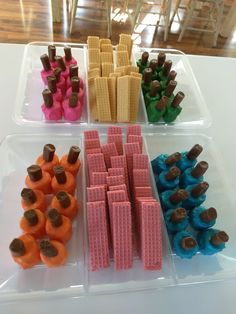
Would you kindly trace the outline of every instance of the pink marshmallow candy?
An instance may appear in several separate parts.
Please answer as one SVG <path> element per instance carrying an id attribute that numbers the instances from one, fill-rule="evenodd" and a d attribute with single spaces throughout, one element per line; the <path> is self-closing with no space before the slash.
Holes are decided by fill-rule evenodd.
<path id="1" fill-rule="evenodd" d="M 81 117 L 82 111 L 82 107 L 78 97 L 77 93 L 72 93 L 71 97 L 68 99 L 64 100 L 62 105 L 63 107 L 65 121 L 76 121 L 80 119 Z"/>
<path id="2" fill-rule="evenodd" d="M 62 118 L 62 113 L 61 104 L 58 102 L 53 100 L 53 96 L 50 90 L 46 89 L 45 89 L 42 94 L 43 94 L 44 102 L 41 107 L 44 114 L 46 120 L 55 121 L 61 120 Z"/>
<path id="3" fill-rule="evenodd" d="M 56 77 L 54 76 L 49 76 L 48 78 L 47 76 L 48 85 L 48 89 L 52 92 L 53 98 L 54 100 L 59 102 L 61 103 L 63 99 L 63 96 L 61 91 L 58 87 L 57 89 Z"/>
<path id="4" fill-rule="evenodd" d="M 82 106 L 83 106 L 84 102 L 84 90 L 80 88 L 80 82 L 78 77 L 73 77 L 71 81 L 72 82 L 72 86 L 66 91 L 66 97 L 69 98 L 71 97 L 72 93 L 77 93 L 78 95 L 79 100 Z"/>
<path id="5" fill-rule="evenodd" d="M 69 75 L 69 70 L 66 66 L 62 57 L 60 56 L 56 56 L 56 60 L 59 68 L 61 68 L 62 72 L 61 70 L 61 76 L 64 77 L 64 78 L 66 81 Z"/>
<path id="6" fill-rule="evenodd" d="M 65 95 L 66 91 L 66 82 L 63 76 L 61 76 L 61 70 L 58 66 L 53 72 L 53 73 L 56 78 L 57 84 L 57 88 L 61 90 L 62 95 Z"/>
<path id="7" fill-rule="evenodd" d="M 66 66 L 69 67 L 71 65 L 77 65 L 77 61 L 72 57 L 71 48 L 72 47 L 67 46 L 65 48 L 64 46 L 65 57 L 64 55 L 63 60 Z"/>
<path id="8" fill-rule="evenodd" d="M 56 47 L 53 45 L 49 45 L 48 48 L 48 54 L 50 62 L 51 67 L 54 69 L 57 67 L 57 62 L 55 58 L 56 56 Z"/>
<path id="9" fill-rule="evenodd" d="M 70 65 L 69 69 L 69 73 L 70 73 L 66 83 L 67 84 L 67 88 L 68 90 L 71 86 L 71 81 L 72 77 L 79 77 L 79 78 L 80 82 L 80 88 L 82 88 L 83 90 L 84 84 L 82 78 L 80 77 L 79 76 L 79 70 L 78 65 L 71 64 L 73 65 Z"/>
<path id="10" fill-rule="evenodd" d="M 45 85 L 47 85 L 47 77 L 53 74 L 53 71 L 50 64 L 49 58 L 47 54 L 43 54 L 40 58 L 43 66 L 43 70 L 41 70 L 41 77 Z"/>

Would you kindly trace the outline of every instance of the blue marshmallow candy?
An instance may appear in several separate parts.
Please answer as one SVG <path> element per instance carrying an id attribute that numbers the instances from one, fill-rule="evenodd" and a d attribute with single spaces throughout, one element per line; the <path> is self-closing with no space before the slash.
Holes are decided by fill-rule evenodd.
<path id="1" fill-rule="evenodd" d="M 173 247 L 174 251 L 179 257 L 184 258 L 190 259 L 198 252 L 199 248 L 197 243 L 195 239 L 191 233 L 187 231 L 181 231 L 177 233 L 176 233 L 173 238 Z M 192 238 L 195 243 L 196 244 L 192 247 L 188 249 L 184 249 L 181 244 L 182 240 L 185 238 L 190 238 L 188 237 Z"/>
<path id="2" fill-rule="evenodd" d="M 205 209 L 207 208 L 201 207 L 197 207 L 192 210 L 191 211 L 189 215 L 190 221 L 191 226 L 195 229 L 197 230 L 201 230 L 210 228 L 215 225 L 217 215 L 216 210 L 213 208 Z"/>
<path id="3" fill-rule="evenodd" d="M 209 229 L 199 232 L 197 239 L 199 247 L 201 253 L 205 255 L 212 255 L 217 253 L 221 251 L 225 248 L 225 242 L 223 242 L 218 245 L 214 245 L 211 241 L 212 237 L 219 233 L 221 231 L 211 228 L 213 229 Z M 224 233 L 227 237 L 227 240 L 225 241 L 228 241 L 228 236 Z"/>
<path id="4" fill-rule="evenodd" d="M 207 182 L 202 182 L 196 185 L 191 185 L 189 186 L 185 189 L 189 194 L 188 198 L 184 201 L 183 202 L 183 207 L 186 209 L 192 209 L 201 205 L 206 199 L 206 195 L 205 193 L 209 186 Z M 199 185 L 201 188 L 201 194 L 197 197 L 196 198 L 193 194 L 193 191 L 195 191 L 195 187 L 196 189 Z"/>
<path id="5" fill-rule="evenodd" d="M 195 167 L 193 167 L 186 169 L 180 177 L 180 186 L 181 188 L 185 188 L 189 185 L 192 185 L 197 184 L 203 181 L 204 179 L 203 175 L 206 171 L 208 168 L 208 163 L 204 161 L 200 161 Z"/>
<path id="6" fill-rule="evenodd" d="M 186 229 L 188 225 L 188 217 L 185 210 L 183 208 L 179 208 L 179 210 L 182 210 L 182 216 L 180 212 L 180 214 L 182 217 L 182 219 L 180 221 L 174 222 L 173 215 L 175 213 L 175 209 L 171 209 L 167 211 L 164 215 L 166 225 L 167 229 L 170 234 L 178 232 Z"/>
<path id="7" fill-rule="evenodd" d="M 178 191 L 176 190 L 169 190 L 162 192 L 159 196 L 163 211 L 165 211 L 169 209 L 174 209 L 180 207 L 182 207 L 182 201 L 178 202 L 179 203 L 174 203 L 170 201 L 170 197 L 176 192 Z M 180 190 L 183 192 L 181 192 L 182 194 L 186 192 L 184 190 Z"/>
<path id="8" fill-rule="evenodd" d="M 177 166 L 182 172 L 186 170 L 188 168 L 194 167 L 197 162 L 197 157 L 199 156 L 203 149 L 199 144 L 195 144 L 190 150 L 191 151 L 186 151 L 181 153 L 181 159 L 177 162 Z"/>
<path id="9" fill-rule="evenodd" d="M 177 167 L 173 167 L 168 170 L 161 172 L 159 176 L 155 176 L 155 179 L 158 191 L 161 192 L 167 190 L 175 189 L 179 184 L 179 179 L 180 171 Z M 166 179 L 168 174 L 172 175 L 174 179 L 170 180 Z"/>
<path id="10" fill-rule="evenodd" d="M 159 174 L 163 171 L 165 171 L 169 169 L 181 158 L 181 154 L 179 153 L 175 153 L 171 155 L 166 154 L 162 154 L 158 156 L 154 159 L 151 162 L 152 167 L 153 171 L 155 174 Z M 171 164 L 166 164 L 167 157 L 168 158 L 173 158 Z"/>

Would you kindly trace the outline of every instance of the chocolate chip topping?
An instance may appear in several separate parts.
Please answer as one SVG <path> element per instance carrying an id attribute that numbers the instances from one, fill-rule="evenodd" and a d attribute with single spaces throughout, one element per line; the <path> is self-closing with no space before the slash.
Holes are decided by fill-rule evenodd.
<path id="1" fill-rule="evenodd" d="M 42 177 L 42 171 L 40 167 L 41 166 L 35 165 L 31 165 L 31 166 L 27 168 L 27 170 L 30 180 L 34 182 L 39 181 Z"/>
<path id="2" fill-rule="evenodd" d="M 76 77 L 78 77 L 79 71 L 79 69 L 77 65 L 71 64 L 69 68 L 69 71 L 70 79 L 75 76 Z"/>
<path id="3" fill-rule="evenodd" d="M 78 102 L 78 93 L 75 93 L 73 92 L 70 97 L 69 100 L 69 107 L 74 108 L 77 106 Z"/>
<path id="4" fill-rule="evenodd" d="M 178 190 L 171 195 L 169 199 L 171 203 L 176 204 L 177 204 L 187 199 L 188 197 L 188 192 L 182 189 L 180 189 Z"/>
<path id="5" fill-rule="evenodd" d="M 150 90 L 149 93 L 150 97 L 155 97 L 160 89 L 160 85 L 159 81 L 155 80 L 151 82 Z"/>
<path id="6" fill-rule="evenodd" d="M 74 76 L 75 77 L 72 77 L 71 81 L 72 93 L 79 93 L 80 87 L 80 82 L 79 78 Z"/>
<path id="7" fill-rule="evenodd" d="M 49 45 L 48 48 L 48 53 L 50 62 L 55 62 L 56 51 L 56 47 L 53 45 Z"/>
<path id="8" fill-rule="evenodd" d="M 37 199 L 36 195 L 32 189 L 27 188 L 23 188 L 21 192 L 21 196 L 25 202 L 27 202 L 29 204 L 34 204 L 37 200 Z"/>
<path id="9" fill-rule="evenodd" d="M 194 246 L 195 248 L 197 244 L 195 239 L 191 237 L 185 236 L 187 237 L 182 238 L 181 243 L 181 247 L 185 250 L 190 250 L 194 248 Z"/>
<path id="10" fill-rule="evenodd" d="M 67 180 L 64 168 L 61 166 L 56 166 L 52 169 L 54 170 L 54 174 L 57 180 L 58 184 L 62 184 L 66 183 Z"/>
<path id="11" fill-rule="evenodd" d="M 168 60 L 164 62 L 164 64 L 162 72 L 165 77 L 167 77 L 169 75 L 172 65 L 172 61 L 170 60 Z"/>
<path id="12" fill-rule="evenodd" d="M 144 65 L 148 62 L 149 54 L 149 53 L 145 51 L 145 52 L 142 53 L 141 60 L 141 64 Z"/>
<path id="13" fill-rule="evenodd" d="M 164 63 L 166 59 L 166 54 L 164 52 L 160 52 L 158 55 L 157 59 L 158 63 L 158 67 L 161 67 Z"/>
<path id="14" fill-rule="evenodd" d="M 206 192 L 209 187 L 209 184 L 208 183 L 204 181 L 205 182 L 201 182 L 194 187 L 191 191 L 191 193 L 192 197 L 197 198 Z"/>
<path id="15" fill-rule="evenodd" d="M 184 99 L 185 95 L 184 93 L 180 91 L 181 92 L 178 92 L 175 96 L 171 105 L 171 106 L 175 108 L 179 106 L 179 105 L 182 101 Z"/>
<path id="16" fill-rule="evenodd" d="M 65 208 L 69 207 L 71 203 L 70 197 L 69 197 L 68 193 L 65 192 L 65 191 L 61 191 L 57 193 L 56 196 L 57 199 L 62 207 Z"/>
<path id="17" fill-rule="evenodd" d="M 209 222 L 216 219 L 217 217 L 217 212 L 215 208 L 211 207 L 203 211 L 200 215 L 201 220 L 204 222 Z"/>
<path id="18" fill-rule="evenodd" d="M 16 238 L 10 243 L 9 248 L 10 250 L 12 255 L 16 257 L 19 257 L 25 254 L 25 247 L 23 241 L 17 238 Z"/>
<path id="19" fill-rule="evenodd" d="M 56 78 L 56 79 L 57 84 L 60 80 L 60 78 L 62 70 L 61 68 L 57 67 L 58 68 L 54 69 L 53 73 Z"/>
<path id="20" fill-rule="evenodd" d="M 168 97 L 167 97 L 163 95 L 160 101 L 159 102 L 158 101 L 156 105 L 156 109 L 161 111 L 162 110 L 166 107 L 168 101 Z"/>
<path id="21" fill-rule="evenodd" d="M 149 67 L 152 69 L 153 73 L 156 71 L 158 65 L 158 61 L 156 59 L 152 59 L 149 63 Z"/>
<path id="22" fill-rule="evenodd" d="M 53 160 L 56 148 L 55 147 L 53 144 L 46 144 L 45 146 L 44 144 L 43 153 L 43 159 L 47 162 L 51 162 Z"/>
<path id="23" fill-rule="evenodd" d="M 183 208 L 176 208 L 172 213 L 170 218 L 172 223 L 176 224 L 179 223 L 187 217 L 187 211 Z"/>
<path id="24" fill-rule="evenodd" d="M 40 243 L 40 250 L 43 255 L 47 257 L 54 257 L 58 255 L 58 251 L 56 247 L 52 245 L 52 243 L 50 241 L 46 240 L 41 240 Z"/>
<path id="25" fill-rule="evenodd" d="M 192 169 L 191 174 L 194 178 L 198 178 L 202 176 L 207 171 L 208 167 L 208 163 L 206 161 L 202 161 L 200 162 Z"/>
<path id="26" fill-rule="evenodd" d="M 48 84 L 48 88 L 53 94 L 57 92 L 57 84 L 56 86 L 57 81 L 55 76 L 48 76 L 47 78 Z"/>
<path id="27" fill-rule="evenodd" d="M 143 75 L 143 80 L 145 84 L 147 84 L 151 83 L 152 79 L 152 69 L 150 68 L 146 68 L 145 70 L 144 68 Z"/>
<path id="28" fill-rule="evenodd" d="M 195 160 L 200 154 L 203 150 L 203 147 L 201 145 L 197 144 L 195 145 L 194 145 L 186 155 L 186 157 L 190 160 Z"/>
<path id="29" fill-rule="evenodd" d="M 47 71 L 51 70 L 51 67 L 48 55 L 46 54 L 44 54 L 40 57 L 44 70 Z"/>
<path id="30" fill-rule="evenodd" d="M 67 46 L 65 48 L 64 46 L 65 59 L 66 61 L 70 61 L 72 58 L 71 47 Z"/>
<path id="31" fill-rule="evenodd" d="M 34 226 L 37 225 L 38 221 L 38 217 L 36 211 L 33 209 L 31 209 L 24 212 L 24 217 L 27 221 L 30 226 Z"/>
<path id="32" fill-rule="evenodd" d="M 181 154 L 178 152 L 176 152 L 170 155 L 165 159 L 165 163 L 167 166 L 171 166 L 172 165 L 179 161 L 181 158 Z"/>
<path id="33" fill-rule="evenodd" d="M 42 93 L 44 101 L 44 103 L 47 108 L 51 108 L 53 105 L 53 98 L 52 93 L 49 89 L 45 89 Z"/>
<path id="34" fill-rule="evenodd" d="M 166 90 L 165 91 L 165 96 L 170 97 L 173 93 L 173 92 L 175 89 L 177 85 L 177 82 L 173 80 L 171 80 L 167 86 Z"/>
<path id="35" fill-rule="evenodd" d="M 51 209 L 50 209 L 48 213 L 48 217 L 53 227 L 56 227 L 54 228 L 61 226 L 63 222 L 62 220 L 62 216 L 58 211 L 57 209 L 53 208 Z"/>
<path id="36" fill-rule="evenodd" d="M 168 84 L 171 80 L 175 80 L 176 76 L 177 76 L 177 72 L 173 70 L 169 72 L 171 73 L 168 74 L 167 81 L 167 86 Z"/>
<path id="37" fill-rule="evenodd" d="M 62 57 L 60 56 L 56 56 L 55 58 L 57 62 L 59 68 L 60 67 L 62 70 L 62 71 L 66 71 L 66 66 Z"/>
<path id="38" fill-rule="evenodd" d="M 166 180 L 169 181 L 174 181 L 179 175 L 180 177 L 181 172 L 180 169 L 174 166 L 175 167 L 170 168 L 168 172 L 165 176 Z"/>
<path id="39" fill-rule="evenodd" d="M 68 163 L 73 164 L 75 164 L 79 156 L 81 151 L 79 147 L 77 146 L 71 146 L 67 159 Z"/>
<path id="40" fill-rule="evenodd" d="M 228 242 L 229 238 L 228 234 L 227 233 L 223 231 L 220 231 L 218 232 L 211 237 L 210 241 L 213 245 L 218 246 L 224 243 Z"/>

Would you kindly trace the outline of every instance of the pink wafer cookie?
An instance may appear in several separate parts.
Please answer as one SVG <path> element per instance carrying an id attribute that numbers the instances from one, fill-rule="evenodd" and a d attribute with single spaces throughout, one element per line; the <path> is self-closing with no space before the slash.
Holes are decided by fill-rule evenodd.
<path id="1" fill-rule="evenodd" d="M 135 193 L 135 197 L 152 197 L 152 188 L 149 186 L 144 186 L 140 187 L 135 187 L 134 190 Z"/>
<path id="2" fill-rule="evenodd" d="M 90 149 L 87 149 L 86 152 L 87 156 L 89 154 L 94 154 L 101 153 L 101 148 L 94 148 Z"/>
<path id="3" fill-rule="evenodd" d="M 150 177 L 149 170 L 147 169 L 133 169 L 133 181 L 134 187 L 149 186 L 150 186 Z"/>
<path id="4" fill-rule="evenodd" d="M 125 168 L 108 168 L 108 175 L 110 176 L 114 176 L 121 175 L 125 176 L 124 169 Z"/>
<path id="5" fill-rule="evenodd" d="M 106 168 L 103 154 L 101 153 L 97 153 L 95 154 L 91 154 L 87 155 L 87 160 L 89 175 L 90 180 L 91 180 L 91 176 L 93 172 L 106 172 Z"/>
<path id="6" fill-rule="evenodd" d="M 127 269 L 132 267 L 133 262 L 132 235 L 132 227 L 131 210 L 131 206 L 130 202 L 115 202 L 112 209 L 113 223 L 112 227 L 113 231 L 113 243 L 114 263 L 114 267 L 116 271 L 123 269 Z"/>
<path id="7" fill-rule="evenodd" d="M 107 169 L 111 167 L 110 157 L 113 156 L 117 156 L 118 154 L 117 149 L 115 143 L 109 143 L 101 145 L 101 149 L 103 154 L 104 154 L 104 158 Z"/>
<path id="8" fill-rule="evenodd" d="M 128 171 L 126 158 L 123 154 L 122 156 L 115 156 L 111 157 L 111 164 L 112 168 L 122 168 L 124 169 L 125 181 L 128 191 L 129 196 L 130 195 L 129 190 L 129 186 Z"/>
<path id="9" fill-rule="evenodd" d="M 105 186 L 101 186 L 103 185 L 99 186 L 91 187 L 87 187 L 87 200 L 88 202 L 105 201 L 106 199 L 106 191 Z"/>
<path id="10" fill-rule="evenodd" d="M 142 136 L 136 135 L 128 135 L 127 142 L 128 143 L 139 143 L 139 145 L 142 153 L 143 142 L 143 140 Z"/>
<path id="11" fill-rule="evenodd" d="M 156 202 L 156 201 L 152 196 L 150 197 L 136 197 L 135 202 L 135 212 L 137 225 L 139 229 L 139 235 L 141 234 L 140 227 L 141 224 L 140 223 L 141 212 L 142 204 L 145 202 Z"/>
<path id="12" fill-rule="evenodd" d="M 133 186 L 133 171 L 132 173 L 133 167 L 133 155 L 134 153 L 139 154 L 141 153 L 140 147 L 138 143 L 125 143 L 124 146 L 124 151 L 126 156 L 128 169 L 129 179 L 130 185 Z"/>
<path id="13" fill-rule="evenodd" d="M 122 128 L 117 126 L 111 126 L 113 127 L 108 127 L 107 130 L 107 134 L 109 135 L 114 134 L 112 135 L 117 134 L 121 134 L 122 136 Z"/>
<path id="14" fill-rule="evenodd" d="M 133 124 L 135 125 L 128 125 L 127 130 L 127 137 L 130 135 L 136 135 L 141 136 L 141 126 L 137 124 Z"/>
<path id="15" fill-rule="evenodd" d="M 126 195 L 126 199 L 127 201 L 129 200 L 128 197 L 127 188 L 125 184 L 120 184 L 122 185 L 109 186 L 109 191 L 122 190 L 124 190 Z"/>
<path id="16" fill-rule="evenodd" d="M 84 144 L 85 150 L 89 149 L 100 148 L 100 143 L 99 139 L 95 138 L 93 139 L 86 139 L 84 140 Z"/>
<path id="17" fill-rule="evenodd" d="M 91 202 L 87 203 L 87 219 L 88 229 L 89 247 L 90 267 L 93 272 L 98 269 L 103 268 L 109 267 L 109 259 L 108 236 L 108 232 L 106 214 L 105 201 L 99 202 Z"/>
<path id="18" fill-rule="evenodd" d="M 134 154 L 133 157 L 133 169 L 149 169 L 149 163 L 148 156 L 145 154 Z"/>
<path id="19" fill-rule="evenodd" d="M 87 130 L 89 131 L 84 131 L 84 138 L 85 140 L 92 139 L 99 139 L 99 132 L 96 130 Z"/>
<path id="20" fill-rule="evenodd" d="M 123 143 L 122 134 L 108 134 L 107 139 L 107 143 L 115 143 L 118 154 L 121 155 L 123 154 Z"/>
<path id="21" fill-rule="evenodd" d="M 162 244 L 161 229 L 160 206 L 158 202 L 145 202 L 142 204 L 140 221 L 141 225 L 141 256 L 143 268 L 147 270 L 157 270 L 161 269 L 162 263 Z"/>
<path id="22" fill-rule="evenodd" d="M 93 172 L 91 176 L 91 185 L 105 185 L 107 184 L 106 180 L 108 173 L 106 172 Z"/>
<path id="23" fill-rule="evenodd" d="M 122 184 L 125 184 L 125 179 L 123 175 L 120 175 L 116 176 L 107 176 L 107 183 L 108 187 Z"/>

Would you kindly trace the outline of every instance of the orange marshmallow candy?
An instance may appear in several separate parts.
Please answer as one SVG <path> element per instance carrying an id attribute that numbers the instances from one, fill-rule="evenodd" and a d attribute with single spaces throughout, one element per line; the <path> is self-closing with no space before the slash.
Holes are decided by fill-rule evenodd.
<path id="1" fill-rule="evenodd" d="M 58 157 L 55 153 L 55 146 L 51 144 L 46 144 L 43 149 L 43 154 L 38 157 L 36 161 L 36 164 L 40 166 L 42 170 L 46 171 L 47 172 L 52 176 L 54 175 L 53 168 L 54 166 L 59 165 L 59 161 Z"/>
<path id="2" fill-rule="evenodd" d="M 14 261 L 18 264 L 24 269 L 30 268 L 32 267 L 40 262 L 40 258 L 39 249 L 36 241 L 35 238 L 28 234 L 24 234 L 24 235 L 14 239 L 10 244 L 9 248 Z"/>
<path id="3" fill-rule="evenodd" d="M 79 147 L 77 146 L 72 146 L 70 149 L 69 153 L 63 156 L 60 161 L 60 165 L 63 166 L 64 170 L 69 172 L 73 175 L 76 176 L 80 168 L 81 162 L 80 164 L 79 156 L 81 151 Z"/>
<path id="4" fill-rule="evenodd" d="M 38 190 L 34 190 L 27 188 L 23 188 L 23 189 L 21 192 L 21 198 L 22 196 L 21 202 L 22 208 L 25 210 L 34 209 L 38 209 L 42 211 L 43 212 L 46 210 L 47 206 L 46 202 L 45 197 L 42 191 Z"/>
<path id="5" fill-rule="evenodd" d="M 77 200 L 71 195 L 64 191 L 59 191 L 53 198 L 51 204 L 51 208 L 56 208 L 60 214 L 61 214 L 71 219 L 73 219 L 76 217 L 78 210 Z"/>
<path id="6" fill-rule="evenodd" d="M 65 191 L 69 193 L 70 194 L 74 195 L 75 189 L 75 180 L 73 175 L 69 172 L 65 171 L 63 167 L 61 166 L 55 166 L 54 169 L 54 175 L 55 175 L 52 179 L 51 185 L 53 193 L 55 194 L 61 191 Z"/>
<path id="7" fill-rule="evenodd" d="M 41 238 L 45 235 L 45 225 L 46 219 L 44 215 L 40 210 L 36 209 L 31 209 L 24 212 L 24 216 L 20 219 L 20 227 L 23 231 L 23 232 L 31 235 L 35 237 L 36 239 Z"/>
<path id="8" fill-rule="evenodd" d="M 27 168 L 28 175 L 27 176 L 25 180 L 25 182 L 26 186 L 32 189 L 40 190 L 41 191 L 45 194 L 50 194 L 51 192 L 51 178 L 48 172 L 43 171 L 38 165 L 31 165 L 31 166 Z"/>
<path id="9" fill-rule="evenodd" d="M 42 240 L 40 243 L 40 256 L 43 263 L 49 267 L 57 267 L 65 264 L 68 254 L 64 244 L 58 241 L 54 240 L 49 241 L 47 240 Z"/>
<path id="10" fill-rule="evenodd" d="M 70 219 L 60 214 L 57 209 L 53 208 L 48 213 L 48 218 L 46 222 L 46 232 L 49 237 L 49 238 L 63 242 L 65 242 L 69 241 L 72 235 L 72 224 Z"/>

